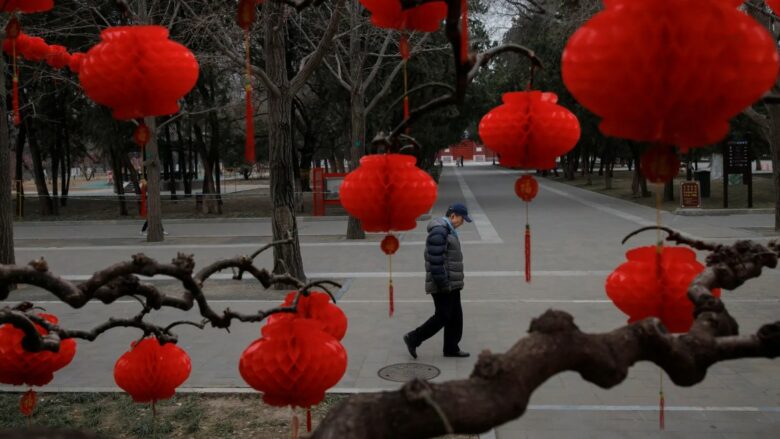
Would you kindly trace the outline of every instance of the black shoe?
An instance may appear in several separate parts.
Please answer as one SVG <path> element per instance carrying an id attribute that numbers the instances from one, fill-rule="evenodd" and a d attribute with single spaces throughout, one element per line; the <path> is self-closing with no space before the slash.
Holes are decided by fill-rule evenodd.
<path id="1" fill-rule="evenodd" d="M 448 357 L 465 358 L 470 356 L 470 354 L 461 350 L 461 351 L 456 352 L 452 353 L 443 353 L 444 357 Z"/>
<path id="2" fill-rule="evenodd" d="M 403 336 L 403 340 L 407 347 L 408 351 L 413 358 L 417 359 L 416 347 L 413 343 L 412 340 L 411 335 L 412 334 L 408 333 Z"/>

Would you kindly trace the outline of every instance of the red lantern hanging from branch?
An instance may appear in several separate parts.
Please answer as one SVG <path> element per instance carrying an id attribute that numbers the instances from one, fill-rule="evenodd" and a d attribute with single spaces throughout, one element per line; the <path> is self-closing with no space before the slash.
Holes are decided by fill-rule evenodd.
<path id="1" fill-rule="evenodd" d="M 731 0 L 605 0 L 605 9 L 582 26 L 569 40 L 563 54 L 562 71 L 564 83 L 579 102 L 602 118 L 600 129 L 605 135 L 679 146 L 685 152 L 688 148 L 710 145 L 725 137 L 729 129 L 728 121 L 762 96 L 775 82 L 778 72 L 778 57 L 774 39 L 757 21 L 735 8 L 743 1 Z"/>
<path id="2" fill-rule="evenodd" d="M 293 313 L 277 313 L 269 317 L 268 322 L 269 325 L 281 320 L 294 319 L 310 319 L 315 321 L 321 326 L 321 330 L 338 340 L 342 340 L 347 330 L 348 322 L 345 314 L 339 307 L 332 303 L 329 295 L 323 292 L 313 291 L 308 296 L 300 295 L 297 307 L 297 312 Z M 288 307 L 292 305 L 297 292 L 290 292 L 281 306 Z"/>
<path id="3" fill-rule="evenodd" d="M 68 51 L 66 47 L 59 45 L 50 45 L 49 48 L 49 52 L 46 57 L 46 61 L 49 66 L 56 69 L 61 69 L 69 65 L 71 56 Z"/>
<path id="4" fill-rule="evenodd" d="M 77 52 L 72 54 L 68 66 L 73 73 L 78 74 L 80 71 L 85 55 L 85 54 L 81 52 Z"/>
<path id="5" fill-rule="evenodd" d="M 660 319 L 669 331 L 675 333 L 683 333 L 689 330 L 694 320 L 694 307 L 687 295 L 687 289 L 693 280 L 705 267 L 696 260 L 696 255 L 692 250 L 682 247 L 663 247 L 660 254 L 657 246 L 646 246 L 633 249 L 626 253 L 627 261 L 610 274 L 606 282 L 606 291 L 608 296 L 619 309 L 629 316 L 629 324 L 652 316 Z M 720 290 L 713 290 L 713 296 L 720 297 Z"/>
<path id="6" fill-rule="evenodd" d="M 137 343 L 133 343 L 130 350 L 123 354 L 117 361 L 114 368 L 114 378 L 117 385 L 129 394 L 135 402 L 143 403 L 169 399 L 175 394 L 176 388 L 185 382 L 191 373 L 191 363 L 190 358 L 186 352 L 173 343 L 160 344 L 159 340 L 155 337 L 147 337 Z"/>
<path id="7" fill-rule="evenodd" d="M 198 64 L 192 52 L 184 46 L 168 39 L 168 30 L 160 26 L 122 26 L 108 28 L 101 32 L 101 42 L 90 49 L 82 62 L 79 75 L 80 82 L 87 96 L 96 102 L 111 108 L 115 119 L 124 120 L 173 114 L 179 111 L 178 101 L 192 89 L 197 81 L 199 70 Z"/>
<path id="8" fill-rule="evenodd" d="M 61 340 L 59 352 L 43 351 L 33 353 L 25 350 L 22 345 L 24 332 L 9 324 L 2 324 L 0 328 L 0 383 L 11 385 L 43 386 L 52 381 L 55 372 L 67 366 L 75 356 L 76 350 L 76 342 L 72 339 Z M 36 400 L 35 393 L 31 390 L 21 397 L 20 409 L 25 416 L 30 416 L 35 408 Z M 58 324 L 58 319 L 55 315 L 41 313 L 37 316 L 53 324 Z M 39 334 L 48 334 L 47 330 L 36 324 L 36 328 Z"/>
<path id="9" fill-rule="evenodd" d="M 371 21 L 376 27 L 408 31 L 433 32 L 437 31 L 441 26 L 442 21 L 446 18 L 447 12 L 447 4 L 443 1 L 432 2 L 426 3 L 416 7 L 404 10 L 399 0 L 360 0 L 361 4 L 371 13 Z"/>
<path id="10" fill-rule="evenodd" d="M 503 97 L 504 104 L 493 109 L 482 118 L 479 127 L 479 134 L 486 146 L 499 154 L 501 166 L 529 169 L 554 169 L 556 158 L 567 153 L 575 146 L 580 136 L 580 126 L 576 116 L 564 107 L 557 105 L 557 96 L 553 93 L 543 93 L 539 91 L 505 93 Z"/>
<path id="11" fill-rule="evenodd" d="M 239 365 L 239 371 L 243 379 L 253 388 L 263 393 L 263 400 L 268 404 L 274 406 L 310 407 L 319 403 L 324 398 L 326 390 L 336 385 L 346 371 L 347 355 L 342 345 L 330 335 L 322 331 L 319 323 L 310 319 L 279 319 L 262 327 L 262 337 L 254 342 L 243 352 Z"/>
<path id="12" fill-rule="evenodd" d="M 397 154 L 368 155 L 361 159 L 359 167 L 346 176 L 339 190 L 342 206 L 353 216 L 360 220 L 363 230 L 367 232 L 385 232 L 412 230 L 417 226 L 416 220 L 419 216 L 429 211 L 436 199 L 437 187 L 430 175 L 415 166 L 416 160 L 413 156 Z M 390 265 L 390 276 L 388 286 L 390 317 L 394 311 L 394 290 L 392 282 L 392 270 Z M 391 248 L 390 242 L 386 242 L 382 248 Z"/>

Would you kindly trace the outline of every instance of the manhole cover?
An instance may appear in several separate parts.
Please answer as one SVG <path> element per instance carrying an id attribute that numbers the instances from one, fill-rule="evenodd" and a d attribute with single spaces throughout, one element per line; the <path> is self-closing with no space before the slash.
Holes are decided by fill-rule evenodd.
<path id="1" fill-rule="evenodd" d="M 406 382 L 416 378 L 427 380 L 433 379 L 440 374 L 440 370 L 435 366 L 419 363 L 399 363 L 382 368 L 378 372 L 378 376 L 386 380 L 398 382 Z"/>

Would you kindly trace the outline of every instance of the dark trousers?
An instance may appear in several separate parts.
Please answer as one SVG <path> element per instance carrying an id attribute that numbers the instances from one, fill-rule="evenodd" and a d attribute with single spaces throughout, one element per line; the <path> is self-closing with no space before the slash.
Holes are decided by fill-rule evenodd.
<path id="1" fill-rule="evenodd" d="M 432 294 L 435 307 L 435 311 L 434 315 L 418 328 L 411 332 L 411 337 L 415 345 L 418 346 L 444 328 L 444 340 L 443 353 L 457 353 L 460 349 L 458 345 L 462 337 L 463 319 L 462 309 L 460 297 L 460 290 Z"/>

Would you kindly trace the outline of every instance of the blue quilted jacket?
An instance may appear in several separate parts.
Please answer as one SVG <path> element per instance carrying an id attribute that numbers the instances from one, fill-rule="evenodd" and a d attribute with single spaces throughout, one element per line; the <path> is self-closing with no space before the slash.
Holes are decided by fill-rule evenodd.
<path id="1" fill-rule="evenodd" d="M 426 281 L 425 288 L 427 293 L 432 294 L 461 290 L 464 285 L 463 255 L 458 237 L 450 227 L 444 218 L 435 218 L 427 226 L 428 234 L 425 247 Z"/>

